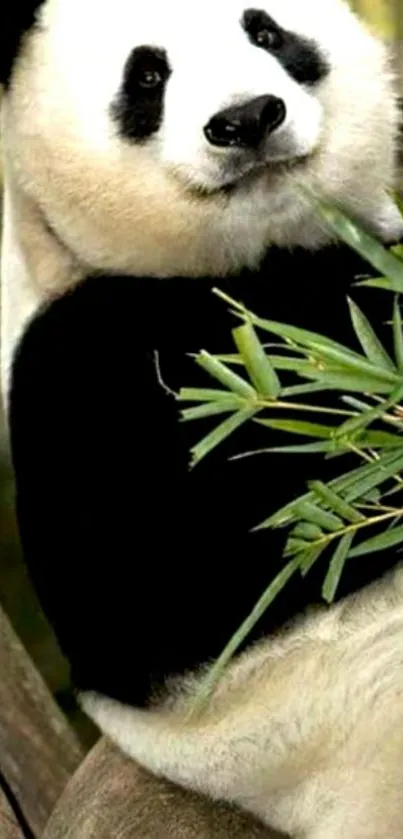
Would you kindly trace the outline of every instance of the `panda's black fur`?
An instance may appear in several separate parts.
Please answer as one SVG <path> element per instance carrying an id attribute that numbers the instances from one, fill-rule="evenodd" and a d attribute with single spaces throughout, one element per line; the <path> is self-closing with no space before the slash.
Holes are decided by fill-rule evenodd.
<path id="1" fill-rule="evenodd" d="M 204 348 L 213 353 L 235 351 L 230 333 L 235 321 L 211 289 L 217 285 L 263 316 L 309 328 L 357 348 L 345 296 L 350 293 L 389 341 L 392 297 L 388 292 L 350 288 L 355 277 L 368 269 L 351 251 L 335 246 L 315 255 L 270 251 L 260 271 L 225 280 L 180 278 L 162 280 L 133 277 L 93 277 L 42 310 L 28 327 L 15 357 L 10 404 L 10 423 L 20 531 L 27 564 L 46 612 L 71 663 L 74 684 L 143 706 L 168 677 L 216 657 L 281 566 L 285 531 L 248 532 L 278 507 L 304 491 L 306 480 L 345 471 L 358 460 L 324 460 L 322 456 L 264 455 L 229 461 L 230 455 L 283 442 L 284 438 L 250 421 L 190 471 L 189 448 L 220 420 L 179 423 L 179 405 L 169 391 L 185 386 L 215 386 L 189 355 Z M 328 556 L 303 580 L 298 576 L 290 582 L 256 628 L 253 639 L 278 627 L 310 603 L 320 602 L 320 588 Z M 338 594 L 343 595 L 377 577 L 396 560 L 396 550 L 349 561 Z"/>

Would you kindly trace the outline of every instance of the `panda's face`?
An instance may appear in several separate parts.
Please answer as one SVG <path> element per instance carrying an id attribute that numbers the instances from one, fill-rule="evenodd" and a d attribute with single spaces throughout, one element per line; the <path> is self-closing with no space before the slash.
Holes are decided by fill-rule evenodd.
<path id="1" fill-rule="evenodd" d="M 131 0 L 115 0 L 111 2 L 49 0 L 42 10 L 40 48 L 46 60 L 46 93 L 61 98 L 54 115 L 65 120 L 73 125 L 76 135 L 97 146 L 109 142 L 116 152 L 119 147 L 131 148 L 134 162 L 140 146 L 140 155 L 179 180 L 183 187 L 209 193 L 239 182 L 246 173 L 283 162 L 291 163 L 306 158 L 318 147 L 324 110 L 317 93 L 329 70 L 326 46 L 319 47 L 315 33 L 314 0 L 304 0 L 305 14 L 298 13 L 296 0 L 265 0 L 254 8 L 245 0 L 205 0 L 197 5 L 184 0 L 148 0 L 145 4 Z"/>
<path id="2" fill-rule="evenodd" d="M 237 182 L 248 172 L 282 162 L 293 162 L 304 158 L 314 151 L 320 139 L 323 110 L 317 95 L 318 88 L 328 71 L 326 57 L 313 40 L 286 27 L 286 15 L 276 8 L 276 17 L 272 17 L 274 3 L 266 0 L 262 7 L 252 8 L 233 2 L 208 0 L 196 6 L 183 0 L 163 4 L 157 0 L 151 0 L 146 6 L 127 9 L 127 20 L 121 40 L 121 53 L 117 54 L 116 79 L 120 76 L 118 88 L 111 98 L 112 84 L 105 102 L 114 131 L 124 143 L 146 147 L 155 165 L 161 165 L 183 182 L 183 186 L 209 192 Z M 107 46 L 98 43 L 96 61 L 104 64 Z"/>
<path id="3" fill-rule="evenodd" d="M 384 194 L 393 184 L 397 110 L 384 47 L 364 29 L 343 0 L 279 0 L 205 0 L 39 0 L 38 24 L 29 31 L 13 70 L 4 109 L 3 136 L 10 196 L 15 184 L 31 205 L 26 226 L 29 250 L 39 252 L 40 235 L 34 231 L 38 219 L 43 222 L 45 246 L 30 273 L 44 277 L 50 263 L 49 234 L 85 269 L 160 275 L 222 273 L 257 264 L 270 244 L 318 247 L 330 237 L 314 216 L 301 184 L 334 200 L 384 238 L 394 237 L 402 228 Z"/>

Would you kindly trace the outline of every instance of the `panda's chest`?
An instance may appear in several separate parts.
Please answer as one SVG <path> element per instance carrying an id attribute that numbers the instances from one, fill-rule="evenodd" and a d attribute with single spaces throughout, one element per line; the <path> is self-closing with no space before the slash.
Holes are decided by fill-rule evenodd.
<path id="1" fill-rule="evenodd" d="M 251 531 L 275 510 L 304 492 L 308 479 L 329 477 L 340 464 L 317 457 L 262 454 L 239 458 L 240 454 L 282 444 L 276 432 L 248 420 L 190 469 L 191 450 L 226 418 L 221 415 L 184 422 L 180 411 L 194 403 L 179 403 L 176 397 L 181 388 L 214 388 L 219 384 L 195 363 L 194 355 L 202 349 L 216 355 L 235 351 L 231 331 L 237 322 L 211 291 L 212 284 L 186 279 L 170 282 L 108 277 L 91 280 L 51 305 L 29 325 L 15 361 L 10 415 L 20 526 L 29 569 L 49 602 L 66 617 L 66 585 L 78 626 L 76 638 L 90 626 L 104 627 L 106 611 L 114 604 L 115 637 L 133 637 L 133 619 L 142 627 L 142 615 L 149 622 L 147 591 L 152 591 L 152 614 L 155 618 L 156 586 L 162 624 L 171 628 L 166 647 L 177 652 L 179 669 L 194 665 L 195 638 L 200 638 L 200 660 L 216 655 L 284 563 L 285 529 Z M 278 273 L 270 295 L 266 275 L 223 284 L 223 289 L 261 316 L 299 325 L 350 344 L 352 335 L 345 298 L 347 286 L 338 287 L 321 262 L 308 261 L 298 283 L 290 272 Z M 284 621 L 320 597 L 325 565 L 321 560 L 307 578 L 290 583 L 264 618 L 264 632 Z M 387 567 L 384 555 L 376 554 L 370 563 L 349 563 L 340 595 L 380 575 Z M 182 620 L 185 607 L 189 638 L 184 637 Z M 140 592 L 133 612 L 132 591 Z M 190 593 L 183 606 L 182 586 Z M 60 562 L 54 564 L 55 544 Z M 88 618 L 88 601 L 94 614 Z M 226 619 L 223 627 L 223 601 Z"/>

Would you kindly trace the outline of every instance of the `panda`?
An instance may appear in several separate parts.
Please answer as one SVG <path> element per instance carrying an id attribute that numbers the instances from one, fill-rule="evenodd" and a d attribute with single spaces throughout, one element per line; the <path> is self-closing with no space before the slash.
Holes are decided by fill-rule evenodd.
<path id="1" fill-rule="evenodd" d="M 249 422 L 190 471 L 189 450 L 212 424 L 181 423 L 175 394 L 183 386 L 209 386 L 192 355 L 204 348 L 213 353 L 231 352 L 234 316 L 212 291 L 217 286 L 262 316 L 313 329 L 348 344 L 355 341 L 345 302 L 353 280 L 369 267 L 336 240 L 305 197 L 308 190 L 335 204 L 387 244 L 402 238 L 402 220 L 390 195 L 396 183 L 399 116 L 396 86 L 387 49 L 341 0 L 264 0 L 252 7 L 245 0 L 185 1 L 16 0 L 2 15 L 1 71 L 4 196 L 2 255 L 2 382 L 15 476 L 17 514 L 25 560 L 43 608 L 70 663 L 72 679 L 85 712 L 135 761 L 180 785 L 235 804 L 289 836 L 310 838 L 402 836 L 402 579 L 393 550 L 347 567 L 335 606 L 289 623 L 319 601 L 323 565 L 287 586 L 256 625 L 199 720 L 186 715 L 205 665 L 214 660 L 282 565 L 283 532 L 253 529 L 265 516 L 303 491 L 308 477 L 324 477 L 330 465 L 300 457 L 233 458 L 239 452 L 267 445 L 267 430 Z M 367 290 L 360 293 L 359 305 L 379 322 L 389 317 L 389 307 Z"/>

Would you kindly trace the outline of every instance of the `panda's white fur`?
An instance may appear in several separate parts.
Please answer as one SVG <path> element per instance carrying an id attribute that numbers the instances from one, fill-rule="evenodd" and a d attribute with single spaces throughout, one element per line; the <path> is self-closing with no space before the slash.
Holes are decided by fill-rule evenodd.
<path id="1" fill-rule="evenodd" d="M 29 34 L 13 71 L 11 87 L 4 98 L 2 128 L 4 146 L 6 200 L 3 245 L 3 388 L 7 389 L 7 374 L 11 353 L 27 317 L 43 298 L 68 286 L 87 269 L 159 275 L 225 274 L 245 266 L 255 267 L 269 245 L 321 247 L 330 235 L 320 224 L 298 183 L 337 203 L 384 239 L 399 238 L 402 224 L 387 193 L 394 183 L 398 113 L 387 50 L 366 30 L 342 0 L 322 0 L 319 13 L 317 0 L 268 0 L 262 5 L 283 26 L 316 42 L 330 65 L 330 74 L 312 90 L 293 81 L 276 59 L 249 43 L 239 24 L 243 5 L 233 0 L 207 0 L 197 7 L 184 0 L 150 0 L 145 5 L 127 0 L 99 4 L 93 0 L 49 0 L 39 11 L 39 27 Z M 145 144 L 134 144 L 118 138 L 108 110 L 118 90 L 126 58 L 138 43 L 165 47 L 173 71 L 166 90 L 163 123 L 159 132 Z M 249 153 L 238 154 L 234 168 L 232 150 L 211 148 L 202 133 L 206 121 L 221 108 L 268 92 L 283 98 L 287 108 L 287 122 L 267 141 L 267 162 L 304 160 L 299 165 L 262 167 Z M 228 179 L 228 169 L 237 183 L 229 196 L 219 189 Z M 17 286 L 20 306 L 13 305 Z"/>
<path id="2" fill-rule="evenodd" d="M 403 680 L 403 570 L 398 569 L 383 580 L 332 608 L 304 619 L 285 634 L 256 645 L 230 666 L 201 716 L 191 714 L 204 674 L 183 681 L 182 689 L 172 695 L 166 707 L 159 705 L 153 710 L 141 711 L 90 692 L 81 695 L 81 704 L 89 715 L 126 753 L 153 772 L 216 799 L 235 803 L 273 828 L 299 839 L 401 839 L 403 827 L 403 763 L 402 697 Z"/>
<path id="3" fill-rule="evenodd" d="M 336 203 L 385 240 L 400 237 L 402 224 L 388 193 L 394 183 L 398 117 L 395 90 L 386 49 L 364 27 L 341 0 L 265 0 L 263 7 L 284 26 L 317 42 L 329 62 L 330 74 L 312 91 L 295 83 L 273 58 L 251 47 L 239 30 L 241 6 L 237 0 L 204 0 L 198 7 L 186 0 L 114 0 L 113 4 L 85 0 L 48 0 L 39 12 L 39 27 L 25 40 L 3 102 L 2 117 L 5 169 L 5 209 L 2 262 L 3 393 L 7 395 L 10 363 L 21 332 L 42 301 L 65 290 L 91 270 L 162 276 L 224 275 L 243 267 L 255 267 L 270 244 L 320 248 L 329 238 L 300 189 L 301 185 Z M 403 620 L 401 575 L 309 622 L 277 641 L 268 642 L 239 660 L 230 670 L 205 717 L 185 722 L 183 701 L 151 712 L 136 711 L 90 693 L 80 698 L 88 713 L 124 750 L 153 771 L 209 795 L 238 803 L 275 827 L 307 839 L 401 838 L 403 826 L 401 705 Z M 163 125 L 157 135 L 142 145 L 119 139 L 108 112 L 119 86 L 125 61 L 135 44 L 161 44 L 168 52 L 173 72 L 167 88 Z M 227 163 L 232 152 L 210 148 L 203 137 L 203 125 L 221 107 L 270 92 L 285 99 L 288 121 L 267 143 L 267 168 L 246 154 L 238 157 L 236 170 Z M 221 189 L 228 181 L 228 171 L 236 173 L 230 193 Z M 185 700 L 191 698 L 194 688 L 191 682 Z"/>

